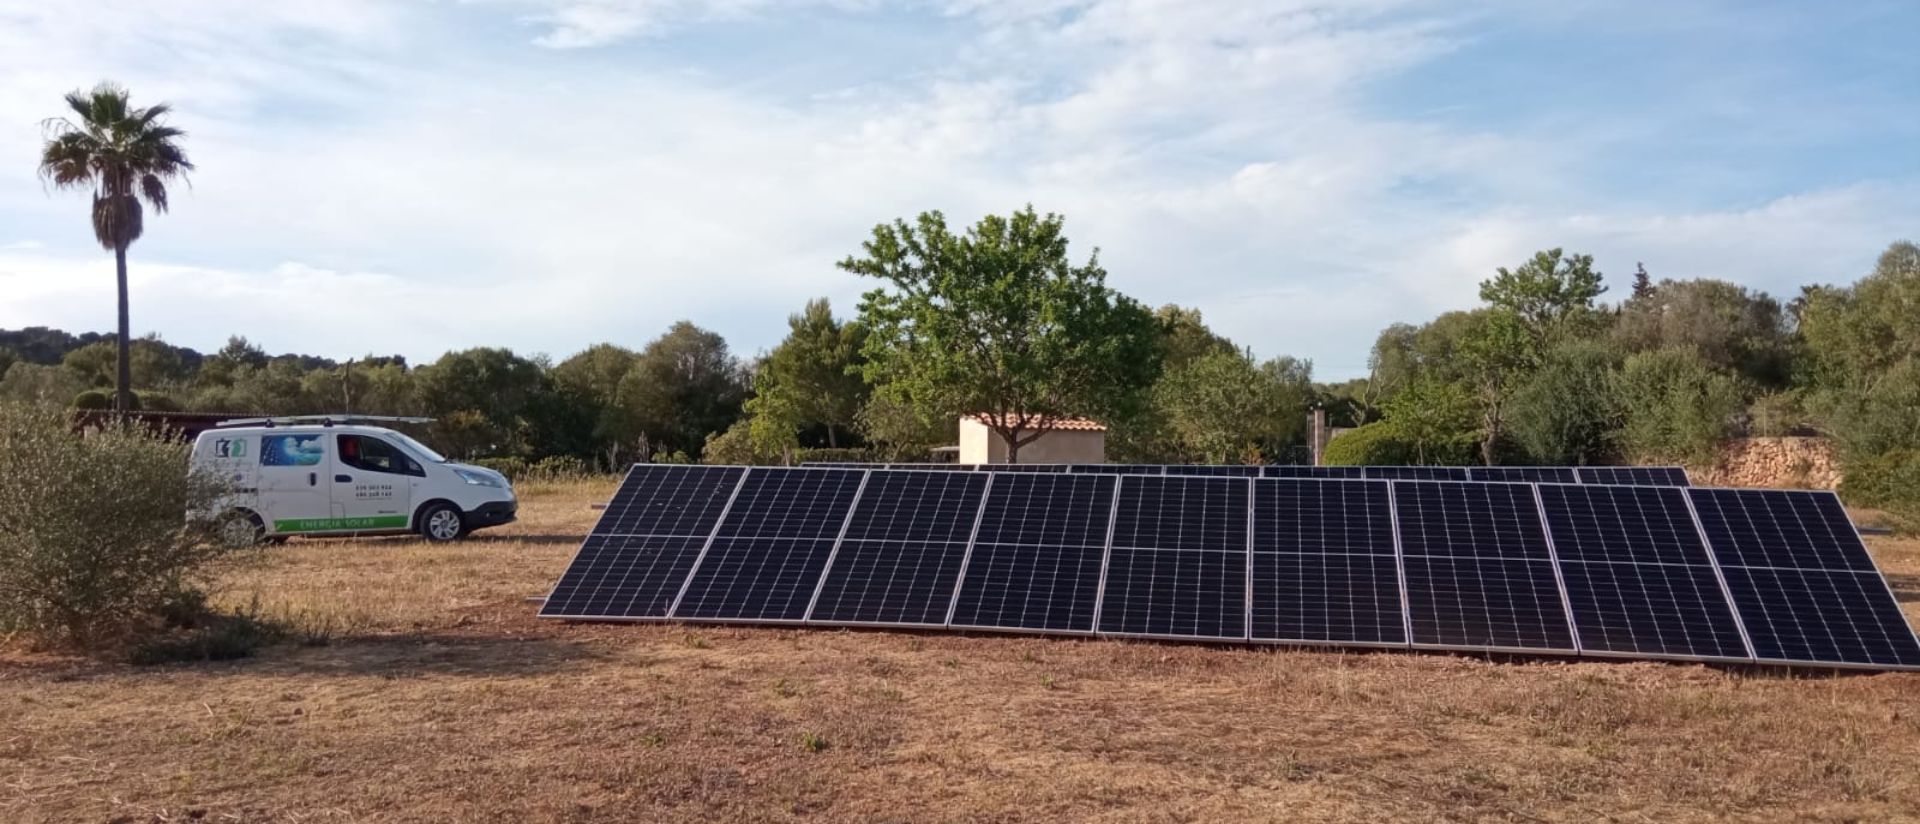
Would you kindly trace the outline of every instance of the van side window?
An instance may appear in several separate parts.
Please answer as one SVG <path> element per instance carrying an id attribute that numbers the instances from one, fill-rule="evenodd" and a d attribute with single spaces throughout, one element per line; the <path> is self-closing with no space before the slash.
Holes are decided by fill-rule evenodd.
<path id="1" fill-rule="evenodd" d="M 342 434 L 338 436 L 339 457 L 342 463 L 361 470 L 384 473 L 424 476 L 424 471 L 396 447 L 381 439 L 367 436 Z"/>

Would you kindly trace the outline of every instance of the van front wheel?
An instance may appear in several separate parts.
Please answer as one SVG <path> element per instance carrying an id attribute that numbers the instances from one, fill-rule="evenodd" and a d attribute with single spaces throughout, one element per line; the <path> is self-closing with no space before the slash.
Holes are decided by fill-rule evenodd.
<path id="1" fill-rule="evenodd" d="M 464 520 L 458 509 L 450 504 L 437 503 L 428 507 L 421 515 L 420 526 L 420 533 L 431 542 L 447 542 L 457 540 L 466 534 Z"/>

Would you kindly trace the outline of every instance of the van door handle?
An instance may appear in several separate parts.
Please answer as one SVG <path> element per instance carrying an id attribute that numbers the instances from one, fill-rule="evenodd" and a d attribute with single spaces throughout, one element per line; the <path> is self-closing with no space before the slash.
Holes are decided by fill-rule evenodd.
<path id="1" fill-rule="evenodd" d="M 317 486 L 317 473 L 311 472 L 309 474 L 309 482 L 310 486 Z"/>
<path id="2" fill-rule="evenodd" d="M 335 482 L 346 483 L 353 481 L 350 475 L 342 474 L 336 474 L 334 477 Z"/>

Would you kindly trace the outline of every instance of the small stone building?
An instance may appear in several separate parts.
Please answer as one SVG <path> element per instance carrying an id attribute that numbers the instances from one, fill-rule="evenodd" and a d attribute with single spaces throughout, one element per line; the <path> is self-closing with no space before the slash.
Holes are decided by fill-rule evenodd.
<path id="1" fill-rule="evenodd" d="M 1023 446 L 1020 451 L 1020 463 L 1104 463 L 1106 427 L 1094 421 L 1082 419 L 1062 419 L 1054 422 L 1049 431 Z M 959 420 L 958 464 L 1007 463 L 1009 450 L 1006 441 L 975 416 L 966 416 Z"/>

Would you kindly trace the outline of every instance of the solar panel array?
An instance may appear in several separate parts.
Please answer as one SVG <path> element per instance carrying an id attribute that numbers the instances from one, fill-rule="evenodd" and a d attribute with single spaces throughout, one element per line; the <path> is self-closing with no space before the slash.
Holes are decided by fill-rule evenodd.
<path id="1" fill-rule="evenodd" d="M 1686 474 L 1682 467 L 1452 466 L 1326 466 L 1280 465 L 1110 464 L 963 464 L 941 463 L 844 463 L 808 462 L 801 466 L 813 468 L 836 468 L 1092 474 L 1211 476 L 1281 478 L 1432 480 L 1604 484 L 1610 485 L 1689 486 Z"/>
<path id="2" fill-rule="evenodd" d="M 1920 645 L 1834 494 L 1823 492 L 1411 479 L 1297 478 L 1047 472 L 943 472 L 834 468 L 635 466 L 540 612 L 554 618 L 901 626 L 1266 643 L 1417 648 L 1879 668 L 1920 668 Z"/>

